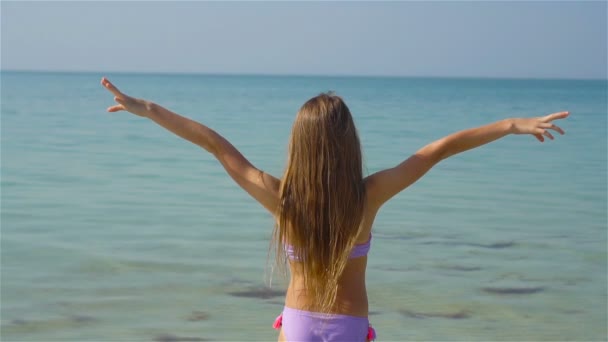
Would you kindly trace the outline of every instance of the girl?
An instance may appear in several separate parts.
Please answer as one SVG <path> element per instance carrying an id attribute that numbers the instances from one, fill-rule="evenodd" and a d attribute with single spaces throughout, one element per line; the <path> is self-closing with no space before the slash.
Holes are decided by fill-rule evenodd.
<path id="1" fill-rule="evenodd" d="M 367 177 L 363 177 L 361 149 L 357 132 L 350 111 L 341 98 L 332 94 L 322 94 L 307 101 L 298 112 L 291 133 L 287 166 L 284 175 L 279 179 L 256 168 L 228 141 L 210 128 L 174 113 L 152 102 L 131 97 L 121 92 L 104 77 L 101 84 L 112 93 L 117 104 L 108 108 L 109 112 L 126 111 L 150 119 L 179 136 L 203 148 L 215 156 L 235 182 L 266 208 L 276 220 L 273 242 L 279 264 L 288 263 L 291 275 L 283 312 L 275 322 L 275 328 L 280 328 L 279 341 L 368 341 L 376 338 L 368 320 L 368 305 L 365 282 L 367 256 L 372 240 L 371 230 L 377 212 L 384 203 L 416 181 L 442 160 L 454 155 L 486 144 L 510 134 L 530 134 L 540 141 L 554 138 L 550 131 L 565 134 L 553 121 L 568 117 L 568 111 L 532 118 L 512 118 L 455 133 L 428 144 L 397 166 L 378 172 Z"/>

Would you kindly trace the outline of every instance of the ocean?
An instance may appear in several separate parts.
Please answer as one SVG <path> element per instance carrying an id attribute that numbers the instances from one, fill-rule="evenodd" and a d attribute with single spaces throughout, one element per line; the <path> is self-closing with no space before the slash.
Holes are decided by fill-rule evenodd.
<path id="1" fill-rule="evenodd" d="M 273 221 L 269 214 L 234 183 L 210 154 L 164 130 L 149 120 L 123 112 L 106 113 L 114 99 L 98 82 L 105 75 L 127 94 L 151 100 L 213 128 L 228 139 L 256 166 L 280 178 L 285 166 L 288 136 L 297 110 L 309 98 L 331 89 L 344 98 L 353 114 L 363 146 L 366 174 L 397 165 L 425 144 L 453 132 L 510 117 L 538 116 L 568 109 L 572 115 L 558 123 L 567 134 L 541 144 L 533 136 L 511 136 L 441 162 L 422 179 L 384 205 L 375 222 L 367 276 L 370 316 L 380 341 L 530 341 L 551 340 L 606 341 L 607 331 L 607 86 L 606 80 L 555 80 L 339 77 L 1 72 L 1 341 L 272 341 L 278 337 L 271 324 L 282 309 L 285 276 L 274 270 L 268 247 Z"/>

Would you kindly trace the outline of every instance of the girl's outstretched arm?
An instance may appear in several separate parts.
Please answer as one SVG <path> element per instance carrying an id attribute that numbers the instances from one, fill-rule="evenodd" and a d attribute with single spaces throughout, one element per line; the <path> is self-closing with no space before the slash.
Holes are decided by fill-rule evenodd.
<path id="1" fill-rule="evenodd" d="M 107 79 L 103 78 L 101 82 L 104 87 L 114 94 L 114 99 L 118 104 L 107 108 L 110 113 L 124 110 L 140 116 L 148 118 L 177 135 L 203 148 L 215 156 L 235 182 L 274 215 L 278 204 L 280 180 L 254 167 L 230 142 L 214 131 L 206 126 L 197 122 L 179 115 L 154 103 L 140 99 L 136 99 L 121 92 Z"/>
<path id="2" fill-rule="evenodd" d="M 486 144 L 501 138 L 509 134 L 531 134 L 542 143 L 547 138 L 554 139 L 550 129 L 564 135 L 564 131 L 553 123 L 554 120 L 566 118 L 570 112 L 558 112 L 543 117 L 533 118 L 521 118 L 507 119 L 480 127 L 469 129 L 454 133 L 425 146 L 409 158 L 395 167 L 375 173 L 366 178 L 366 184 L 368 196 L 368 201 L 377 210 L 381 205 L 419 179 L 440 161 L 451 156 Z"/>

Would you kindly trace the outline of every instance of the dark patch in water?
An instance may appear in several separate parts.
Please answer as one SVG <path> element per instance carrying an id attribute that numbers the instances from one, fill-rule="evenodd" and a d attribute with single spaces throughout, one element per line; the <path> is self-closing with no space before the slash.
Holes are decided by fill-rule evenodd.
<path id="1" fill-rule="evenodd" d="M 469 244 L 472 246 L 487 248 L 496 249 L 500 249 L 512 247 L 515 245 L 515 242 L 511 241 L 507 242 L 501 242 L 490 244 Z"/>
<path id="2" fill-rule="evenodd" d="M 369 311 L 368 314 L 370 316 L 374 315 L 378 315 L 381 313 L 378 311 Z"/>
<path id="3" fill-rule="evenodd" d="M 286 295 L 285 294 L 285 291 L 278 290 L 274 290 L 266 287 L 259 288 L 251 288 L 247 290 L 227 293 L 232 296 L 250 298 L 269 299 Z"/>
<path id="4" fill-rule="evenodd" d="M 449 313 L 439 312 L 434 313 L 422 312 L 417 312 L 409 310 L 400 310 L 399 312 L 403 315 L 409 317 L 421 319 L 430 318 L 436 318 L 459 319 L 463 319 L 470 318 L 470 314 L 467 311 L 463 310 L 456 312 Z"/>
<path id="5" fill-rule="evenodd" d="M 197 321 L 201 321 L 208 320 L 210 315 L 207 313 L 200 311 L 193 311 L 187 319 L 189 321 L 193 322 Z"/>
<path id="6" fill-rule="evenodd" d="M 477 271 L 482 269 L 481 267 L 469 266 L 449 265 L 441 265 L 443 266 L 439 266 L 438 268 L 446 270 L 450 270 L 467 272 L 472 271 Z"/>
<path id="7" fill-rule="evenodd" d="M 571 309 L 567 310 L 563 310 L 562 313 L 569 315 L 580 314 L 584 313 L 586 311 L 575 309 Z"/>
<path id="8" fill-rule="evenodd" d="M 513 295 L 532 294 L 537 293 L 545 290 L 545 287 L 511 288 L 496 288 L 486 287 L 481 289 L 484 290 L 482 291 L 493 294 L 506 295 L 515 294 Z"/>
<path id="9" fill-rule="evenodd" d="M 168 334 L 160 334 L 162 335 L 157 335 L 154 339 L 154 341 L 159 342 L 193 342 L 208 341 L 210 340 L 202 338 L 194 337 L 189 337 L 179 336 Z"/>
<path id="10" fill-rule="evenodd" d="M 10 322 L 13 325 L 24 325 L 30 323 L 27 320 L 23 319 L 15 319 Z"/>
<path id="11" fill-rule="evenodd" d="M 424 241 L 419 244 L 426 245 L 440 244 L 442 242 L 434 241 Z M 447 245 L 449 245 L 449 243 L 444 243 Z"/>
<path id="12" fill-rule="evenodd" d="M 225 284 L 227 285 L 231 285 L 240 284 L 249 285 L 253 284 L 252 282 L 247 280 L 235 277 L 231 277 L 227 279 L 226 278 Z"/>
<path id="13" fill-rule="evenodd" d="M 71 321 L 79 323 L 87 323 L 96 321 L 97 319 L 91 316 L 83 315 L 73 315 L 69 317 Z"/>

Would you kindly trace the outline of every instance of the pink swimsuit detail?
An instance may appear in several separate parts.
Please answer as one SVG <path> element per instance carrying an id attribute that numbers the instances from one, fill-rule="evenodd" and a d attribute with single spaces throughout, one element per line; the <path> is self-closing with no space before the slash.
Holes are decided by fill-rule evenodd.
<path id="1" fill-rule="evenodd" d="M 372 236 L 371 233 L 367 242 L 362 244 L 358 244 L 354 246 L 348 259 L 353 259 L 367 255 L 371 247 L 371 242 Z M 287 255 L 290 260 L 298 261 L 298 257 L 295 254 L 293 246 L 286 243 L 284 248 Z"/>
<path id="2" fill-rule="evenodd" d="M 371 326 L 367 317 L 362 317 L 338 314 L 327 314 L 307 311 L 284 307 L 282 314 L 278 316 L 273 325 L 276 330 L 283 328 L 283 333 L 287 341 L 350 341 L 354 342 L 359 341 L 370 341 L 375 340 L 376 336 L 375 330 Z M 370 250 L 371 244 L 371 235 L 366 243 L 355 245 L 349 257 L 351 259 L 366 256 Z M 293 246 L 286 244 L 285 251 L 289 259 L 296 261 L 299 259 L 294 254 L 294 250 Z"/>

